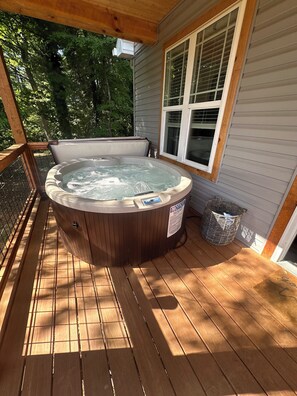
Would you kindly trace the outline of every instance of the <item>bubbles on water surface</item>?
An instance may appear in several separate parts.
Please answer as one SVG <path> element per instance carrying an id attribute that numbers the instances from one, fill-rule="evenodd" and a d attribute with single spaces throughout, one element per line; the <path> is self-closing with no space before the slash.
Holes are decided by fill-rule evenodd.
<path id="1" fill-rule="evenodd" d="M 125 165 L 108 166 L 86 167 L 70 172 L 63 177 L 63 189 L 68 192 L 87 198 L 99 200 L 121 200 L 126 197 L 131 197 L 151 192 L 160 192 L 179 184 L 180 180 L 180 176 L 178 176 L 161 168 L 150 165 L 123 164 Z"/>

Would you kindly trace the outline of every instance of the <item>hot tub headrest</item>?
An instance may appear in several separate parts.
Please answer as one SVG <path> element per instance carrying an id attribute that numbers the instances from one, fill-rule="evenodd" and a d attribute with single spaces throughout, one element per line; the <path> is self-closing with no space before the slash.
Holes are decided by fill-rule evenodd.
<path id="1" fill-rule="evenodd" d="M 150 141 L 146 138 L 138 137 L 132 136 L 134 137 L 121 137 L 105 138 L 83 139 L 60 140 L 50 141 L 49 144 L 49 149 L 51 150 L 55 163 L 58 164 L 65 161 L 69 161 L 76 158 L 85 157 L 83 158 L 94 157 L 105 155 L 112 156 L 116 155 L 129 156 L 147 156 L 149 151 Z"/>

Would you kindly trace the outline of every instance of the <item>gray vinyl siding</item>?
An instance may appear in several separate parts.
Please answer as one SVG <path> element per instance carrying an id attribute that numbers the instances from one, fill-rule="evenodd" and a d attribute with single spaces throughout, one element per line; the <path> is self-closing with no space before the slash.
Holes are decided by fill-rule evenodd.
<path id="1" fill-rule="evenodd" d="M 297 168 L 297 0 L 259 0 L 258 8 L 238 94 L 236 99 L 228 137 L 217 183 L 212 183 L 193 174 L 194 184 L 191 203 L 193 208 L 202 213 L 207 200 L 216 195 L 229 199 L 248 209 L 237 236 L 257 251 L 261 251 L 287 193 Z M 149 137 L 154 144 L 158 143 L 160 120 L 160 105 L 163 45 L 166 40 L 213 4 L 206 1 L 198 1 L 194 2 L 186 0 L 173 14 L 164 21 L 160 28 L 160 42 L 152 47 L 138 46 L 135 61 L 135 134 Z"/>

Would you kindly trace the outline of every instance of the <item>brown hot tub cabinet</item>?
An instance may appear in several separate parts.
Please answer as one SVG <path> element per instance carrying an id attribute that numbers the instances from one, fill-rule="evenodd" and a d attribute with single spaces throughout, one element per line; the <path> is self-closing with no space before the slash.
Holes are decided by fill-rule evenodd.
<path id="1" fill-rule="evenodd" d="M 139 213 L 107 213 L 109 214 L 86 212 L 68 208 L 54 202 L 52 202 L 53 209 L 60 235 L 67 250 L 74 255 L 87 262 L 95 265 L 110 266 L 120 266 L 130 264 L 137 264 L 157 257 L 176 247 L 184 231 L 184 223 L 185 211 L 180 229 L 171 236 L 167 237 L 169 214 L 171 205 L 152 210 Z M 181 202 L 183 205 L 184 199 Z"/>
<path id="2" fill-rule="evenodd" d="M 153 192 L 142 196 L 130 197 L 121 201 L 99 201 L 91 199 L 85 199 L 63 190 L 62 181 L 64 174 L 80 166 L 79 161 L 83 166 L 90 165 L 90 160 L 75 160 L 57 165 L 49 171 L 46 183 L 46 191 L 50 198 L 60 235 L 67 250 L 82 260 L 95 265 L 104 266 L 121 266 L 129 264 L 137 264 L 158 257 L 176 246 L 184 232 L 184 219 L 192 184 L 189 174 L 180 168 L 166 164 L 156 159 L 136 157 L 125 157 L 116 160 L 123 162 L 139 163 L 144 161 L 163 168 L 168 168 L 170 172 L 180 173 L 180 184 L 163 192 Z"/>

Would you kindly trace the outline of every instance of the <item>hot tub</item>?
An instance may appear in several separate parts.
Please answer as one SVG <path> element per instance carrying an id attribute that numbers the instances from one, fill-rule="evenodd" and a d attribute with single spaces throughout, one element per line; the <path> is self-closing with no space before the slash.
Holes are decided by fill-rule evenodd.
<path id="1" fill-rule="evenodd" d="M 51 200 L 60 235 L 67 250 L 82 260 L 95 265 L 108 266 L 120 266 L 130 264 L 134 265 L 154 258 L 165 253 L 176 246 L 184 232 L 184 221 L 185 211 L 192 186 L 192 181 L 190 175 L 182 169 L 160 160 L 146 157 L 119 157 L 82 158 L 62 163 L 53 167 L 48 174 L 45 187 L 47 194 Z"/>

